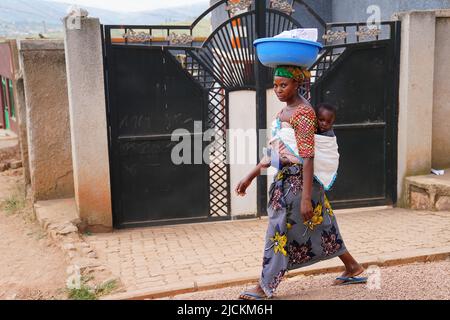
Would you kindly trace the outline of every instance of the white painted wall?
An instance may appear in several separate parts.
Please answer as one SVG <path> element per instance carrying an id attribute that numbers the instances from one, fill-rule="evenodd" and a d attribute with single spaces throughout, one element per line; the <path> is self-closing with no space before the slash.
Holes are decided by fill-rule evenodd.
<path id="1" fill-rule="evenodd" d="M 268 139 L 270 139 L 272 122 L 275 118 L 277 113 L 283 108 L 283 103 L 279 101 L 276 95 L 273 90 L 274 89 L 269 89 L 266 91 L 267 107 L 267 129 Z M 269 190 L 275 174 L 276 174 L 276 169 L 272 167 L 270 167 L 267 171 L 267 183 L 268 185 L 267 190 Z"/>
<path id="2" fill-rule="evenodd" d="M 251 141 L 247 139 L 244 149 L 241 142 L 237 143 L 238 140 L 228 141 L 230 150 L 230 158 L 231 208 L 231 216 L 246 215 L 256 215 L 257 211 L 256 178 L 252 183 L 247 190 L 247 194 L 245 197 L 237 196 L 234 190 L 241 179 L 244 178 L 257 163 L 256 154 L 256 96 L 254 91 L 237 91 L 229 93 L 229 123 L 230 133 L 237 131 L 232 130 L 241 130 L 244 132 L 251 133 Z M 242 139 L 242 133 L 233 136 L 238 136 Z M 229 134 L 229 138 L 233 135 Z"/>
<path id="3" fill-rule="evenodd" d="M 246 197 L 240 197 L 236 195 L 234 191 L 238 183 L 257 163 L 256 154 L 256 97 L 254 91 L 239 91 L 230 93 L 229 98 L 230 129 L 253 130 L 254 134 L 253 138 L 254 140 L 251 145 L 246 145 L 245 150 L 241 150 L 234 158 L 240 158 L 241 161 L 244 157 L 243 154 L 251 155 L 245 160 L 250 160 L 243 164 L 230 163 L 231 199 L 231 213 L 233 216 L 240 215 L 256 215 L 257 209 L 256 178 L 248 189 Z M 267 134 L 266 145 L 270 138 L 272 121 L 274 120 L 276 115 L 284 105 L 278 99 L 272 89 L 266 90 L 267 104 Z M 270 167 L 267 171 L 267 191 L 269 189 L 276 171 L 274 168 Z"/>
<path id="4" fill-rule="evenodd" d="M 450 30 L 450 10 L 446 10 L 446 15 L 442 14 L 443 17 L 436 17 L 436 28 L 434 80 L 434 94 L 432 122 L 432 167 L 440 169 L 450 168 L 450 141 L 449 137 L 450 127 L 449 117 L 450 113 L 450 86 L 449 82 L 450 68 L 450 38 L 449 34 Z"/>

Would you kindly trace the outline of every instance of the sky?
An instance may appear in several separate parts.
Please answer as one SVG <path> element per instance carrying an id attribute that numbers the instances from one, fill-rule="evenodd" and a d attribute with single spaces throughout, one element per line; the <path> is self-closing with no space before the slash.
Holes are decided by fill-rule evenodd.
<path id="1" fill-rule="evenodd" d="M 49 0 L 47 1 L 60 2 L 74 4 L 81 6 L 87 6 L 118 11 L 131 12 L 136 11 L 157 9 L 173 7 L 177 6 L 195 4 L 201 2 L 205 2 L 205 0 Z"/>

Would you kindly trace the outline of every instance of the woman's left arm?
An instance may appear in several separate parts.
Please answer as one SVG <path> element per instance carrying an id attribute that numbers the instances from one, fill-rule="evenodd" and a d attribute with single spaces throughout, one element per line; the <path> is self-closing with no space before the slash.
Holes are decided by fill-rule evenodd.
<path id="1" fill-rule="evenodd" d="M 311 202 L 314 166 L 314 136 L 316 129 L 316 116 L 314 110 L 310 107 L 303 107 L 293 115 L 291 119 L 291 124 L 294 128 L 299 155 L 303 160 L 303 189 L 301 195 L 301 204 L 300 209 L 304 221 L 310 220 L 313 216 L 313 210 Z"/>
<path id="2" fill-rule="evenodd" d="M 311 201 L 312 195 L 313 172 L 314 170 L 313 166 L 314 164 L 313 158 L 304 158 L 303 167 L 303 187 L 301 203 L 301 213 L 305 222 L 309 220 L 313 217 L 313 210 Z"/>

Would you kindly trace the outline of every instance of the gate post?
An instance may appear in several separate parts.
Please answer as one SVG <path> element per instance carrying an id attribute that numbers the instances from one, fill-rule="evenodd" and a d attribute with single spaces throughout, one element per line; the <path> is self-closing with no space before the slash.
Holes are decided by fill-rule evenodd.
<path id="1" fill-rule="evenodd" d="M 99 19 L 69 16 L 64 19 L 65 50 L 67 71 L 72 149 L 74 183 L 76 204 L 80 218 L 90 230 L 102 232 L 112 230 L 112 215 L 109 160 L 108 149 L 106 109 L 101 31 Z"/>
<path id="2" fill-rule="evenodd" d="M 426 174 L 430 172 L 432 164 L 432 147 L 434 90 L 435 52 L 435 30 L 436 22 L 435 11 L 414 11 L 406 13 L 398 13 L 402 25 L 401 32 L 400 69 L 399 96 L 398 135 L 398 173 L 397 190 L 399 207 L 407 205 L 407 195 L 404 183 L 407 176 Z"/>
<path id="3" fill-rule="evenodd" d="M 263 145 L 261 139 L 266 140 L 266 136 L 262 137 L 259 133 L 259 129 L 266 129 L 266 123 L 267 119 L 266 110 L 267 99 L 266 96 L 266 84 L 267 82 L 265 68 L 255 56 L 255 68 L 256 94 L 256 118 L 257 140 L 257 163 L 259 162 L 261 153 L 260 147 Z M 256 39 L 263 38 L 266 36 L 266 1 L 255 1 L 255 14 L 256 16 L 255 23 Z M 267 214 L 266 206 L 267 204 L 267 175 L 260 175 L 257 179 L 257 215 L 259 216 Z"/>

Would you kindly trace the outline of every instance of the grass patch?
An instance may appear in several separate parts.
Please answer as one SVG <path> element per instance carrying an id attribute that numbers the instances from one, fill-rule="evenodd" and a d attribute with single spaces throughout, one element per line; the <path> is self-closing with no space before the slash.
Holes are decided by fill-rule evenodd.
<path id="1" fill-rule="evenodd" d="M 117 280 L 113 279 L 114 280 L 110 280 L 98 287 L 96 291 L 96 294 L 98 297 L 110 294 L 112 292 L 118 287 Z"/>
<path id="2" fill-rule="evenodd" d="M 97 287 L 92 287 L 86 284 L 88 281 L 92 280 L 92 276 L 89 279 L 82 277 L 82 283 L 80 288 L 74 288 L 68 290 L 68 295 L 69 299 L 76 300 L 96 300 L 100 297 L 109 294 L 115 290 L 118 287 L 117 280 L 113 279 L 108 281 Z"/>
<path id="3" fill-rule="evenodd" d="M 98 298 L 90 287 L 83 284 L 80 288 L 72 289 L 70 289 L 68 294 L 69 298 L 69 299 L 76 300 L 95 300 Z"/>
<path id="4" fill-rule="evenodd" d="M 32 209 L 32 203 L 30 199 L 26 197 L 26 191 L 25 186 L 20 184 L 16 184 L 8 197 L 0 202 L 0 210 L 9 215 L 14 215 L 19 214 L 23 218 L 26 223 L 33 223 L 36 221 L 36 217 Z"/>
<path id="5" fill-rule="evenodd" d="M 24 209 L 26 205 L 26 201 L 24 195 L 19 191 L 17 191 L 12 194 L 6 199 L 2 201 L 1 206 L 2 209 L 8 214 L 15 214 L 20 211 Z"/>

